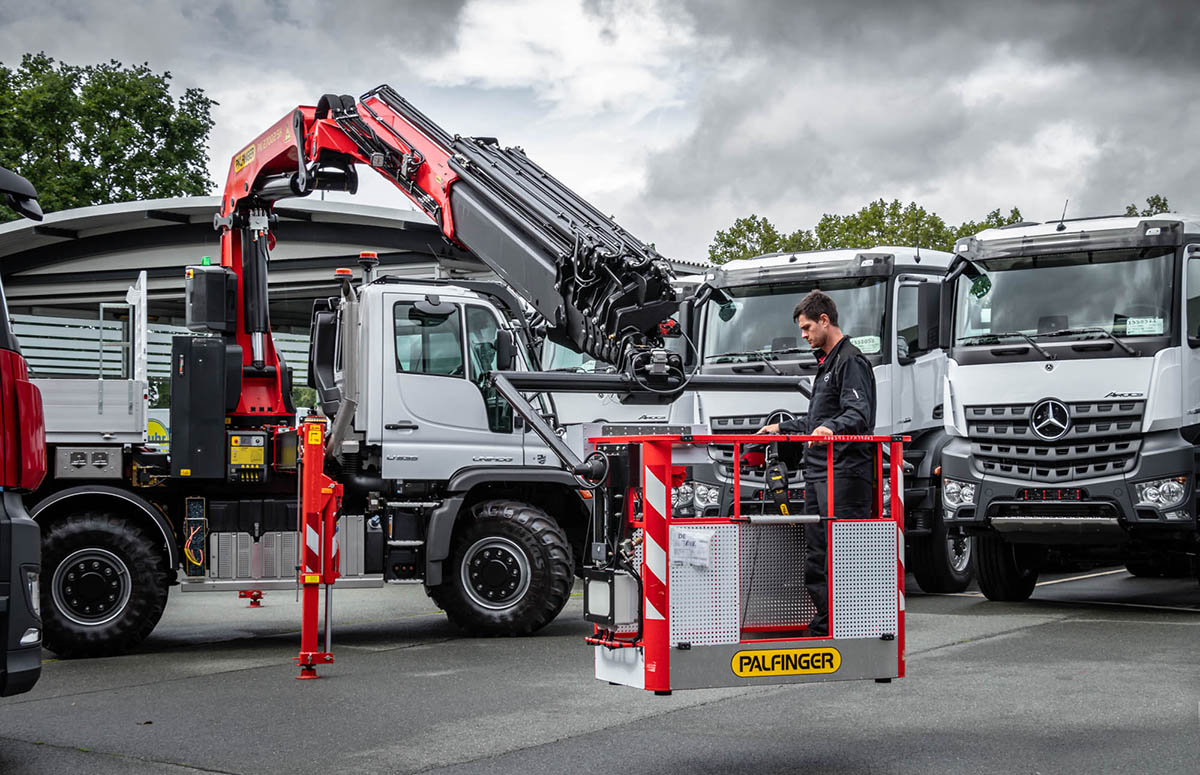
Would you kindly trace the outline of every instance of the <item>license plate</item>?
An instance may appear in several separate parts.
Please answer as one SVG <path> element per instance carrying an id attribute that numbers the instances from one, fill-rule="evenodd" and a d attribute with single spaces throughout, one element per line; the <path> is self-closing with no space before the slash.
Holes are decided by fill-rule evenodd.
<path id="1" fill-rule="evenodd" d="M 1086 499 L 1086 494 L 1082 488 L 1022 488 L 1017 491 L 1017 499 L 1028 501 L 1051 501 L 1064 502 L 1081 501 Z"/>

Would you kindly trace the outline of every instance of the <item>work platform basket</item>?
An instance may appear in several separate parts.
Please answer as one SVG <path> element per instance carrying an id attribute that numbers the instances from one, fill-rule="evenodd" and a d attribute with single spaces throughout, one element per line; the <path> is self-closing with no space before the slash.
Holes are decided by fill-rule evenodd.
<path id="1" fill-rule="evenodd" d="M 905 674 L 903 492 L 903 436 L 806 436 L 652 435 L 593 438 L 598 451 L 621 449 L 630 469 L 628 494 L 621 502 L 626 561 L 585 569 L 585 615 L 597 625 L 588 642 L 594 646 L 596 679 L 662 693 L 685 689 L 863 679 L 887 681 Z M 797 514 L 797 501 L 772 502 L 765 487 L 757 509 L 743 503 L 741 482 L 746 448 L 771 443 L 808 443 L 826 443 L 827 461 L 832 462 L 833 443 L 871 444 L 876 448 L 877 474 L 873 507 L 851 517 L 834 518 L 834 480 L 826 480 L 826 514 Z M 715 451 L 732 446 L 731 507 L 724 516 L 672 516 L 672 486 L 681 482 L 687 467 L 729 458 Z M 812 636 L 806 628 L 817 611 L 805 582 L 806 530 L 825 531 L 828 635 Z"/>

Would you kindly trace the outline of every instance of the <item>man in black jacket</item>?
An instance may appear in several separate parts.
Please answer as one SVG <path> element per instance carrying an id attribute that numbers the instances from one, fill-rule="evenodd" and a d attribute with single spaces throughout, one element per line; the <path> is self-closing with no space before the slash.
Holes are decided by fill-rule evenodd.
<path id="1" fill-rule="evenodd" d="M 763 427 L 758 433 L 824 436 L 841 435 L 870 435 L 874 433 L 876 410 L 876 388 L 871 364 L 839 328 L 836 303 L 826 294 L 814 289 L 794 309 L 793 318 L 819 360 L 806 417 Z M 876 476 L 875 445 L 867 443 L 836 443 L 833 452 L 833 517 L 869 517 L 873 515 Z M 826 574 L 826 525 L 820 524 L 806 526 L 807 553 L 805 583 L 817 612 L 809 626 L 809 635 L 828 635 L 828 593 Z M 827 500 L 827 451 L 824 443 L 810 443 L 803 456 L 802 471 L 805 484 L 805 513 L 830 517 Z"/>

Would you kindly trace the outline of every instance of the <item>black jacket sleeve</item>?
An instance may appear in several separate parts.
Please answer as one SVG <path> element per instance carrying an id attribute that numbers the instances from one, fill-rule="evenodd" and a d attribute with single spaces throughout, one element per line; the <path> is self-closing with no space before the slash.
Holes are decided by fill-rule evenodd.
<path id="1" fill-rule="evenodd" d="M 838 415 L 822 423 L 836 435 L 871 435 L 874 431 L 874 406 L 875 394 L 874 377 L 870 364 L 861 356 L 847 359 L 842 376 L 840 402 L 842 410 Z"/>
<path id="2" fill-rule="evenodd" d="M 807 416 L 789 420 L 785 420 L 779 423 L 780 433 L 794 435 L 808 435 Z"/>

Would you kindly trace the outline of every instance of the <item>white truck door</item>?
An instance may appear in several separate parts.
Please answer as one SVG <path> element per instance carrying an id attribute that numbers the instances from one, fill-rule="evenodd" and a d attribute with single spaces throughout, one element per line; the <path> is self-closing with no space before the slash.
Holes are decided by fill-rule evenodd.
<path id="1" fill-rule="evenodd" d="M 893 314 L 891 401 L 891 427 L 885 427 L 881 411 L 877 428 L 878 433 L 906 433 L 941 424 L 941 420 L 934 420 L 934 410 L 942 401 L 942 380 L 946 371 L 945 352 L 939 349 L 919 351 L 918 329 L 919 315 L 918 294 L 921 283 L 937 281 L 926 276 L 916 275 L 901 275 L 895 287 Z M 880 396 L 881 405 L 888 399 Z"/>
<path id="2" fill-rule="evenodd" d="M 521 463 L 521 439 L 511 432 L 496 432 L 491 429 L 498 418 L 485 402 L 484 394 L 470 376 L 478 374 L 478 365 L 471 360 L 485 354 L 480 331 L 469 331 L 468 320 L 479 326 L 483 319 L 479 311 L 492 315 L 486 306 L 443 297 L 435 308 L 424 296 L 398 293 L 384 295 L 382 326 L 392 334 L 383 349 L 383 397 L 382 401 L 383 477 L 391 479 L 445 479 L 461 468 L 484 465 L 511 465 Z M 494 321 L 489 345 L 494 348 Z"/>
<path id="3" fill-rule="evenodd" d="M 1180 423 L 1184 426 L 1200 423 L 1200 245 L 1190 245 L 1184 249 L 1185 263 L 1183 295 L 1184 302 L 1182 329 L 1184 334 L 1182 338 L 1183 416 Z"/>

